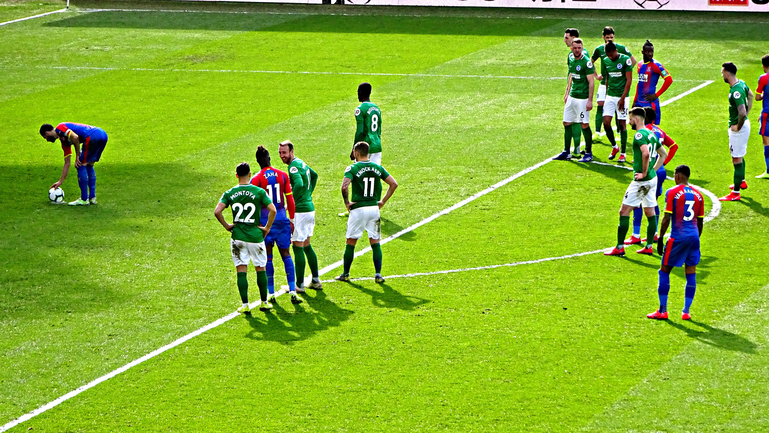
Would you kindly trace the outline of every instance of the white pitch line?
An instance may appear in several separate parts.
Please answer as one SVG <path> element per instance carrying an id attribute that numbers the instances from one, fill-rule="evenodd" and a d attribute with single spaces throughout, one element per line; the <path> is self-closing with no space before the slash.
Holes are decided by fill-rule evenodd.
<path id="1" fill-rule="evenodd" d="M 0 23 L 0 26 L 4 26 L 10 24 L 24 21 L 42 17 L 54 14 L 65 12 L 67 11 L 66 7 L 65 9 L 58 10 L 50 12 L 40 14 L 28 17 Z"/>
<path id="2" fill-rule="evenodd" d="M 676 96 L 661 103 L 660 106 L 665 106 L 682 98 L 692 93 L 709 85 L 713 83 L 715 81 L 709 80 L 704 83 Z"/>

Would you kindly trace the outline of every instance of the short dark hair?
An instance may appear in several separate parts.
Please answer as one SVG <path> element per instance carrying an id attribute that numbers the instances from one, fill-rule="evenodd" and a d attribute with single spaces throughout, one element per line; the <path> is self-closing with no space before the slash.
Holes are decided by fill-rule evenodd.
<path id="1" fill-rule="evenodd" d="M 583 44 L 583 40 L 580 38 L 577 37 L 572 40 L 572 44 L 577 43 L 582 45 Z"/>
<path id="2" fill-rule="evenodd" d="M 282 142 L 281 141 L 280 146 L 288 146 L 289 150 L 289 151 L 293 151 L 294 149 L 293 143 L 289 140 L 286 140 Z"/>
<path id="3" fill-rule="evenodd" d="M 609 26 L 605 26 L 602 33 L 604 36 L 612 34 L 612 35 L 615 34 L 613 27 Z"/>
<path id="4" fill-rule="evenodd" d="M 690 173 L 690 168 L 686 165 L 680 165 L 676 167 L 675 172 L 676 174 L 680 174 L 684 176 L 688 179 L 690 177 L 691 171 Z"/>
<path id="5" fill-rule="evenodd" d="M 359 85 L 357 90 L 359 101 L 361 101 L 369 99 L 372 91 L 372 87 L 370 83 L 366 82 L 364 82 Z"/>
<path id="6" fill-rule="evenodd" d="M 259 164 L 261 168 L 270 167 L 270 157 L 269 153 L 267 149 L 260 145 L 257 149 L 255 155 L 257 163 Z"/>
<path id="7" fill-rule="evenodd" d="M 648 124 L 653 124 L 656 119 L 656 114 L 655 110 L 651 107 L 646 106 L 648 107 L 643 107 L 645 115 L 645 123 Z"/>
<path id="8" fill-rule="evenodd" d="M 630 114 L 636 116 L 646 119 L 646 112 L 644 108 L 645 107 L 641 107 L 635 106 L 637 107 L 633 107 L 630 111 Z"/>
<path id="9" fill-rule="evenodd" d="M 568 28 L 565 30 L 565 34 L 568 34 L 573 37 L 579 37 L 579 30 L 575 28 Z"/>
<path id="10" fill-rule="evenodd" d="M 237 166 L 236 171 L 238 177 L 242 177 L 246 176 L 251 172 L 250 165 L 246 162 L 242 162 Z"/>
<path id="11" fill-rule="evenodd" d="M 723 63 L 722 66 L 726 71 L 736 75 L 737 71 L 737 67 L 734 63 L 730 62 L 725 62 L 727 63 Z"/>
<path id="12" fill-rule="evenodd" d="M 51 124 L 43 124 L 40 128 L 39 132 L 41 136 L 44 136 L 44 134 L 55 129 L 54 128 Z"/>
<path id="13" fill-rule="evenodd" d="M 353 148 L 355 152 L 356 151 L 362 156 L 367 156 L 369 152 L 369 144 L 363 141 L 362 141 L 355 143 L 355 144 Z"/>
<path id="14" fill-rule="evenodd" d="M 643 46 L 643 48 L 649 47 L 653 50 L 654 49 L 654 45 L 653 44 L 651 41 L 647 39 Z"/>
<path id="15" fill-rule="evenodd" d="M 762 65 L 765 67 L 769 67 L 769 54 L 768 54 L 762 57 Z"/>
<path id="16" fill-rule="evenodd" d="M 609 42 L 605 44 L 605 52 L 608 53 L 617 51 L 616 45 L 612 42 Z"/>

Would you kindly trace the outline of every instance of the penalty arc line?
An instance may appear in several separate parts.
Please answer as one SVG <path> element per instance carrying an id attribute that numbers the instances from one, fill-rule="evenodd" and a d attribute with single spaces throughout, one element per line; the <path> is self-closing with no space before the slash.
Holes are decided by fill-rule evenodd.
<path id="1" fill-rule="evenodd" d="M 50 12 L 40 14 L 28 17 L 18 19 L 10 21 L 0 23 L 0 26 L 4 26 L 6 25 L 29 20 L 46 16 L 54 14 L 66 12 L 67 11 L 66 7 L 65 9 L 58 10 Z"/>

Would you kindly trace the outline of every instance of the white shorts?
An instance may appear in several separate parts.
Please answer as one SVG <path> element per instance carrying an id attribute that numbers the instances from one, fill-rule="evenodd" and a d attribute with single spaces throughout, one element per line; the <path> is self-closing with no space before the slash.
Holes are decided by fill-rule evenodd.
<path id="1" fill-rule="evenodd" d="M 369 156 L 369 160 L 374 163 L 381 166 L 382 156 L 382 152 L 379 152 L 375 153 L 370 153 Z"/>
<path id="2" fill-rule="evenodd" d="M 347 227 L 346 238 L 351 239 L 361 239 L 364 230 L 368 233 L 369 239 L 379 240 L 381 238 L 380 223 L 380 214 L 378 206 L 366 206 L 351 210 L 348 218 Z"/>
<path id="3" fill-rule="evenodd" d="M 567 99 L 564 109 L 563 122 L 589 124 L 589 111 L 586 111 L 587 99 L 576 99 L 569 96 Z"/>
<path id="4" fill-rule="evenodd" d="M 315 210 L 310 212 L 296 213 L 294 223 L 294 230 L 292 234 L 292 242 L 303 242 L 305 241 L 314 234 L 315 220 Z"/>
<path id="5" fill-rule="evenodd" d="M 267 263 L 267 256 L 264 242 L 258 243 L 252 243 L 231 239 L 231 246 L 232 258 L 235 266 L 249 265 L 249 260 L 257 267 L 265 267 Z"/>
<path id="6" fill-rule="evenodd" d="M 621 112 L 618 107 L 621 97 L 606 96 L 603 112 L 603 117 L 611 116 L 612 118 L 616 114 L 618 120 L 627 120 L 628 115 L 628 111 L 630 107 L 629 97 L 626 97 L 625 100 L 624 108 Z"/>
<path id="7" fill-rule="evenodd" d="M 657 178 L 655 175 L 651 180 L 645 181 L 632 181 L 626 191 L 622 204 L 633 207 L 634 208 L 640 205 L 645 208 L 654 208 L 657 204 L 657 198 L 656 194 L 657 186 Z M 653 167 L 649 167 L 650 171 Z"/>
<path id="8" fill-rule="evenodd" d="M 602 84 L 599 84 L 599 86 L 597 96 L 597 102 L 601 102 L 605 101 L 606 95 L 606 85 Z"/>
<path id="9" fill-rule="evenodd" d="M 730 153 L 733 158 L 740 158 L 746 156 L 748 140 L 750 133 L 750 123 L 748 119 L 746 119 L 741 130 L 737 132 L 733 132 L 730 128 L 728 132 Z"/>

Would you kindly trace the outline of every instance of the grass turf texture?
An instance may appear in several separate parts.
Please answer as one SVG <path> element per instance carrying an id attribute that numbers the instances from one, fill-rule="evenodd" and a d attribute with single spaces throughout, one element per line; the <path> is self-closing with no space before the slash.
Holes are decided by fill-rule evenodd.
<path id="1" fill-rule="evenodd" d="M 226 73 L 209 70 L 251 70 L 456 75 L 564 76 L 563 27 L 578 26 L 589 49 L 599 44 L 600 28 L 610 23 L 635 54 L 647 36 L 655 42 L 658 57 L 678 81 L 665 96 L 669 98 L 710 79 L 716 82 L 663 108 L 663 128 L 682 145 L 672 164 L 687 163 L 693 168 L 693 182 L 723 196 L 732 177 L 726 142 L 726 85 L 720 81 L 719 65 L 728 59 L 738 64 L 741 76 L 752 88 L 760 70 L 762 22 L 697 24 L 696 19 L 734 21 L 744 16 L 675 14 L 645 15 L 606 23 L 599 13 L 536 13 L 546 19 L 525 19 L 532 11 L 328 8 L 286 8 L 252 5 L 215 5 L 249 14 L 68 13 L 3 27 L 1 113 L 18 145 L 0 172 L 2 287 L 0 415 L 5 423 L 234 310 L 238 297 L 225 234 L 211 214 L 220 193 L 234 184 L 234 165 L 252 159 L 257 144 L 267 145 L 278 168 L 277 142 L 291 137 L 298 154 L 321 175 L 315 198 L 318 224 L 313 242 L 322 266 L 342 259 L 345 220 L 334 217 L 341 207 L 338 190 L 353 130 L 354 88 L 367 79 L 384 114 L 384 164 L 402 185 L 383 213 L 383 232 L 390 235 L 556 153 L 562 146 L 562 80 L 398 76 Z M 720 217 L 706 225 L 693 324 L 679 321 L 684 276 L 677 270 L 671 281 L 671 323 L 650 322 L 643 317 L 656 306 L 656 257 L 605 258 L 599 255 L 518 267 L 348 285 L 332 283 L 297 308 L 282 298 L 275 314 L 236 319 L 104 383 L 17 427 L 14 431 L 227 430 L 246 419 L 267 430 L 380 430 L 617 431 L 640 430 L 746 431 L 766 429 L 766 323 L 759 312 L 765 303 L 769 249 L 764 243 L 769 185 L 750 179 L 762 168 L 759 137 L 751 137 L 747 159 L 749 188 L 742 203 L 726 203 Z M 385 275 L 491 265 L 591 251 L 614 243 L 618 206 L 631 173 L 611 167 L 553 162 L 383 247 Z M 69 120 L 105 127 L 111 138 L 97 170 L 99 206 L 78 209 L 48 206 L 44 192 L 60 173 L 61 151 L 36 136 L 40 123 Z M 353 277 L 373 274 L 370 254 L 353 263 Z M 140 2 L 142 8 L 194 7 L 199 5 Z M 78 194 L 74 172 L 63 186 L 69 199 Z M 596 143 L 595 156 L 604 160 L 610 147 Z M 51 66 L 116 68 L 112 70 L 55 69 Z M 356 16 L 326 15 L 343 9 Z"/>

